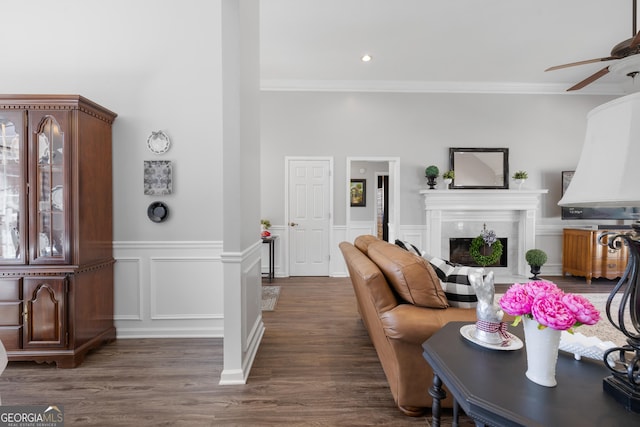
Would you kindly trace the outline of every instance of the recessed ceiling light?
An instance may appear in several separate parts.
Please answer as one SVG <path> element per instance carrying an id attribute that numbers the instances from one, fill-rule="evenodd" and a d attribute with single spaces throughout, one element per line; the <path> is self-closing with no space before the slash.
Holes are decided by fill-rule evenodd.
<path id="1" fill-rule="evenodd" d="M 361 59 L 364 62 L 369 62 L 373 59 L 372 58 L 369 54 L 366 54 L 362 56 Z"/>

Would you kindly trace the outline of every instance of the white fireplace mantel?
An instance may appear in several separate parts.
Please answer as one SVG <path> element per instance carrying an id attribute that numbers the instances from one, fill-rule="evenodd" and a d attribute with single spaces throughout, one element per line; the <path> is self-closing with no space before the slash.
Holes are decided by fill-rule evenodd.
<path id="1" fill-rule="evenodd" d="M 517 223 L 515 260 L 511 273 L 523 276 L 527 276 L 527 267 L 524 255 L 526 251 L 535 247 L 536 223 L 537 210 L 539 209 L 541 196 L 547 193 L 547 189 L 525 190 L 465 190 L 421 190 L 420 193 L 424 198 L 426 217 L 426 246 L 424 250 L 431 255 L 446 259 L 449 254 L 443 254 L 443 246 L 448 247 L 448 240 L 450 236 L 443 235 L 443 223 L 467 221 L 483 222 L 486 218 L 495 223 L 499 221 Z M 447 243 L 443 244 L 445 238 Z"/>

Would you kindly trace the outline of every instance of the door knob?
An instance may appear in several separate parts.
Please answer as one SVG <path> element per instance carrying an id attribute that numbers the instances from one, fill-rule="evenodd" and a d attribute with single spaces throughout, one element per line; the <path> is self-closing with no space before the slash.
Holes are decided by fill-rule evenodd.
<path id="1" fill-rule="evenodd" d="M 294 227 L 298 225 L 298 224 L 294 222 L 291 222 L 288 224 L 292 227 Z"/>

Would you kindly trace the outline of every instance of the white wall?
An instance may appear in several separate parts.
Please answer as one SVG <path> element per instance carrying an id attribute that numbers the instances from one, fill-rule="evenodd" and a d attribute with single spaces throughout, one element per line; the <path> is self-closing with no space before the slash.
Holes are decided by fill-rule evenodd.
<path id="1" fill-rule="evenodd" d="M 259 183 L 259 60 L 259 0 L 222 0 L 222 47 L 223 69 L 222 87 L 223 97 L 223 171 L 224 251 L 222 255 L 224 274 L 224 369 L 221 375 L 221 384 L 240 384 L 245 383 L 264 332 L 261 308 L 261 253 L 259 203 L 260 188 Z"/>
<path id="2" fill-rule="evenodd" d="M 232 312 L 248 316 L 238 321 L 237 337 L 244 349 L 255 347 L 260 335 L 261 315 L 259 309 L 259 199 L 258 18 L 258 0 L 114 0 L 107 2 L 80 0 L 29 0 L 3 3 L 0 29 L 3 51 L 0 93 L 80 94 L 119 114 L 113 127 L 115 298 L 115 312 L 118 337 L 151 336 L 229 336 L 224 330 L 234 321 L 225 321 L 223 276 L 243 286 Z M 143 195 L 143 161 L 157 159 L 173 161 L 173 195 L 155 197 Z M 150 152 L 145 145 L 149 134 L 158 130 L 166 131 L 173 143 L 169 151 L 161 157 Z M 147 217 L 147 206 L 157 199 L 169 204 L 170 218 L 164 223 L 152 223 Z M 242 376 L 250 365 L 250 355 L 241 354 L 239 363 Z M 223 25 L 228 19 L 227 51 L 232 53 L 223 58 Z M 223 186 L 223 171 L 236 171 L 240 179 L 232 179 Z M 235 267 L 230 273 L 223 273 L 222 257 Z M 223 166 L 223 149 L 233 152 Z"/>
<path id="3" fill-rule="evenodd" d="M 526 186 L 530 188 L 547 188 L 549 192 L 543 199 L 539 221 L 539 246 L 549 252 L 550 260 L 544 271 L 559 274 L 561 258 L 560 250 L 562 226 L 586 223 L 561 221 L 558 205 L 561 188 L 561 171 L 575 169 L 584 139 L 587 113 L 596 106 L 610 100 L 610 96 L 568 95 L 405 93 L 311 92 L 262 91 L 262 217 L 268 217 L 275 226 L 282 225 L 284 205 L 282 192 L 284 187 L 283 160 L 285 155 L 304 155 L 333 156 L 335 161 L 334 222 L 337 226 L 345 225 L 345 162 L 347 157 L 398 156 L 401 163 L 401 233 L 410 240 L 423 236 L 425 222 L 423 201 L 418 192 L 427 187 L 423 169 L 430 164 L 436 164 L 443 171 L 449 168 L 448 147 L 508 147 L 510 151 L 510 171 L 526 170 L 530 173 Z M 338 226 L 334 233 L 338 236 L 343 230 Z"/>

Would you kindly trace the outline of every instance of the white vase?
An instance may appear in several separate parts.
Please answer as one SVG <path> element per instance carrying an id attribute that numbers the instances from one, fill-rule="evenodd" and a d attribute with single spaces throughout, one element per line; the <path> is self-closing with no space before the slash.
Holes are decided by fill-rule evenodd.
<path id="1" fill-rule="evenodd" d="M 443 178 L 444 187 L 445 189 L 449 189 L 449 185 L 453 182 L 453 179 L 449 178 L 445 178 L 444 180 Z"/>
<path id="2" fill-rule="evenodd" d="M 538 329 L 538 322 L 523 316 L 523 325 L 524 329 L 527 358 L 527 368 L 526 375 L 528 379 L 540 385 L 548 387 L 553 387 L 557 385 L 555 376 L 558 352 L 561 336 L 561 331 L 550 328 Z"/>
<path id="3" fill-rule="evenodd" d="M 515 182 L 518 186 L 518 190 L 521 190 L 523 185 L 526 180 L 527 179 L 515 179 Z"/>

